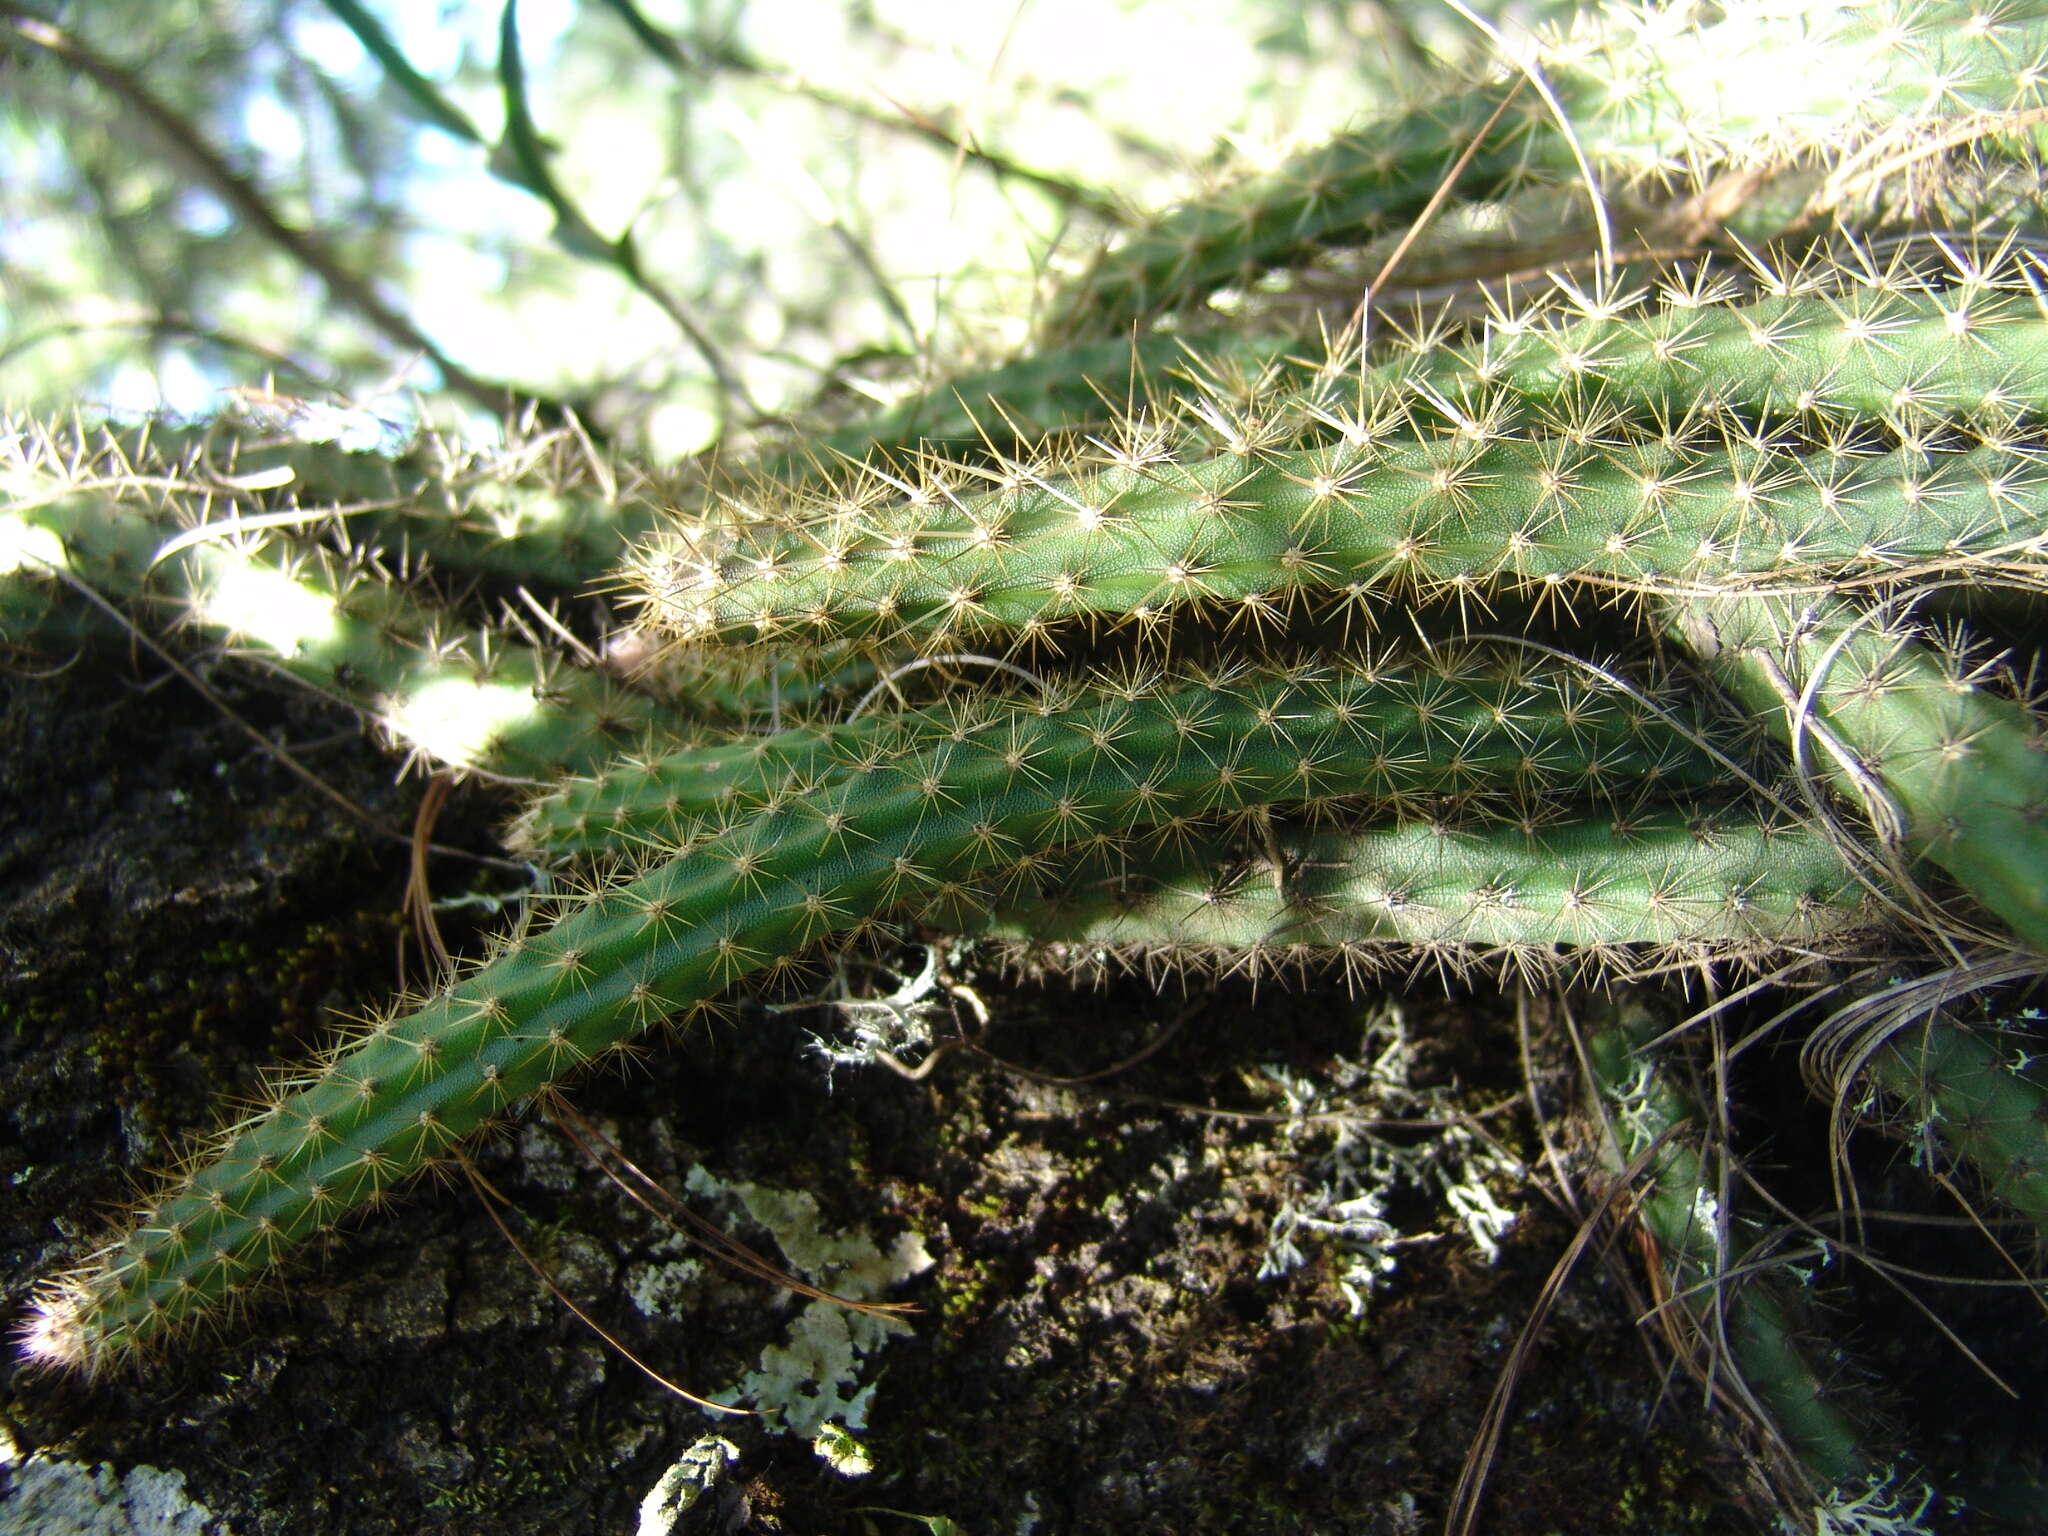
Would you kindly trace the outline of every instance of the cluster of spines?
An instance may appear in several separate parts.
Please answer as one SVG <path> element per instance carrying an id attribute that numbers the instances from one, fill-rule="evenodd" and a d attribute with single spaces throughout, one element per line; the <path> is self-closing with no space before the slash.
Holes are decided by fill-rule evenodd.
<path id="1" fill-rule="evenodd" d="M 2048 15 L 2036 5 L 1938 2 L 1792 9 L 1753 3 L 1728 6 L 1707 26 L 1691 5 L 1581 9 L 1571 30 L 1538 51 L 1551 100 L 1509 78 L 1451 92 L 1369 123 L 1269 170 L 1190 200 L 1121 238 L 1053 295 L 1042 330 L 1054 339 L 1111 335 L 1341 241 L 1357 243 L 1419 215 L 1467 147 L 1477 145 L 1458 182 L 1460 201 L 1514 205 L 1518 192 L 1572 185 L 1590 170 L 1610 196 L 1645 202 L 1635 221 L 1651 233 L 1672 203 L 1745 171 L 1764 185 L 1879 141 L 1901 151 L 1940 129 L 1967 123 L 1982 138 L 2048 104 Z M 1810 197 L 1803 185 L 1788 201 L 1751 187 L 1746 200 L 1765 212 L 1761 238 L 1806 212 Z M 1771 90 L 1756 89 L 1759 68 L 1770 70 Z"/>
<path id="2" fill-rule="evenodd" d="M 1345 663 L 1368 680 L 1378 748 L 1368 768 L 1347 786 L 1347 793 L 1391 804 L 1480 793 L 1492 799 L 1575 796 L 1594 802 L 1645 793 L 1674 794 L 1725 783 L 1742 742 L 1716 739 L 1712 723 L 1680 704 L 1675 712 L 1644 702 L 1663 690 L 1654 678 L 1627 687 L 1598 673 L 1526 656 L 1494 654 L 1468 647 L 1440 647 L 1432 656 L 1413 660 Z M 620 763 L 596 777 L 567 781 L 529 806 L 508 840 L 522 852 L 554 860 L 650 845 L 685 846 L 778 797 L 791 775 L 821 780 L 914 750 L 929 723 L 916 715 L 880 714 L 829 726 L 808 726 Z M 957 694 L 948 705 L 957 731 L 1001 730 L 1015 713 L 1043 711 L 1043 697 Z"/>
<path id="3" fill-rule="evenodd" d="M 24 621 L 6 637 L 21 645 L 52 643 L 49 622 L 81 605 L 52 599 L 60 571 L 110 603 L 150 619 L 162 613 L 184 634 L 280 670 L 323 693 L 347 701 L 408 753 L 433 766 L 512 779 L 546 780 L 565 770 L 591 770 L 620 753 L 663 738 L 657 701 L 599 670 L 573 665 L 553 638 L 515 612 L 504 626 L 473 627 L 441 609 L 369 553 L 295 539 L 234 499 L 231 469 L 258 474 L 244 459 L 195 457 L 193 444 L 168 459 L 151 449 L 147 431 L 50 433 L 28 424 L 10 434 L 0 472 L 9 500 L 0 518 L 0 540 L 23 551 L 0 576 L 0 618 Z M 396 472 L 382 461 L 318 445 L 293 445 L 279 462 L 321 465 L 323 491 L 346 497 L 364 475 L 388 484 Z"/>
<path id="4" fill-rule="evenodd" d="M 1296 806 L 1312 820 L 1339 814 L 1382 755 L 1377 679 L 1332 666 L 1161 677 L 1155 674 L 1106 676 L 1086 690 L 986 719 L 936 707 L 903 752 L 853 755 L 836 774 L 793 773 L 769 802 L 620 886 L 594 892 L 539 936 L 510 941 L 496 957 L 416 1010 L 384 1021 L 282 1092 L 264 1113 L 234 1129 L 82 1270 L 47 1289 L 26 1342 L 38 1357 L 94 1367 L 110 1363 L 230 1301 L 304 1238 L 374 1201 L 488 1120 L 668 1018 L 702 1011 L 737 980 L 778 970 L 819 941 L 874 931 L 889 915 L 954 929 L 1013 899 L 1034 898 L 1067 852 L 1142 867 L 1195 832 L 1263 824 L 1275 806 Z"/>

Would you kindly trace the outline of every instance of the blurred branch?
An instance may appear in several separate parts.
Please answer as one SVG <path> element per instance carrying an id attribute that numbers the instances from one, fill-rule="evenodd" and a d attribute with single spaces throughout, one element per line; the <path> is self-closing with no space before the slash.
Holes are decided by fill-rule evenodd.
<path id="1" fill-rule="evenodd" d="M 910 313 L 866 242 L 840 216 L 830 196 L 795 155 L 784 153 L 781 145 L 764 135 L 735 102 L 714 99 L 709 110 L 713 120 L 745 148 L 758 165 L 771 172 L 794 202 L 838 241 L 873 284 L 886 310 L 911 347 L 922 353 L 925 344 Z"/>
<path id="2" fill-rule="evenodd" d="M 506 107 L 505 147 L 511 158 L 508 166 L 493 163 L 498 174 L 542 198 L 556 215 L 555 239 L 573 254 L 610 263 L 662 310 L 688 339 L 711 370 L 723 398 L 738 401 L 757 417 L 763 414 L 725 358 L 716 342 L 688 310 L 643 270 L 629 229 L 613 241 L 600 234 L 561 188 L 548 164 L 549 149 L 539 132 L 529 107 L 517 26 L 517 0 L 507 0 L 501 13 L 499 71 Z"/>
<path id="3" fill-rule="evenodd" d="M 1128 211 L 1111 196 L 1020 163 L 963 138 L 920 109 L 888 98 L 889 110 L 820 85 L 763 61 L 733 43 L 686 42 L 648 22 L 633 0 L 603 0 L 648 50 L 681 74 L 702 78 L 721 68 L 756 79 L 775 88 L 893 131 L 904 132 L 942 147 L 1004 179 L 1016 180 L 1038 188 L 1068 208 L 1080 208 L 1119 227 L 1128 222 Z"/>
<path id="4" fill-rule="evenodd" d="M 152 93 L 136 73 L 96 53 L 64 28 L 8 0 L 0 0 L 0 46 L 12 37 L 56 57 L 94 81 L 146 121 L 175 150 L 238 217 L 318 277 L 336 301 L 359 315 L 394 343 L 424 357 L 438 369 L 447 386 L 491 413 L 504 413 L 519 397 L 509 385 L 484 380 L 466 371 L 366 281 L 346 268 L 319 238 L 285 223 L 269 206 L 252 181 L 235 170 L 187 121 Z M 544 406 L 551 415 L 571 408 L 557 401 Z"/>
<path id="5" fill-rule="evenodd" d="M 368 53 L 376 59 L 391 80 L 429 123 L 454 137 L 487 148 L 488 142 L 469 120 L 432 82 L 419 73 L 374 15 L 357 0 L 323 0 L 329 10 L 348 27 Z"/>
<path id="6" fill-rule="evenodd" d="M 345 392 L 345 384 L 326 370 L 258 342 L 197 321 L 182 314 L 160 310 L 123 316 L 65 320 L 19 336 L 0 349 L 0 370 L 41 345 L 101 333 L 136 332 L 158 341 L 181 338 L 261 360 L 269 370 L 288 372 L 321 392 L 338 396 Z"/>

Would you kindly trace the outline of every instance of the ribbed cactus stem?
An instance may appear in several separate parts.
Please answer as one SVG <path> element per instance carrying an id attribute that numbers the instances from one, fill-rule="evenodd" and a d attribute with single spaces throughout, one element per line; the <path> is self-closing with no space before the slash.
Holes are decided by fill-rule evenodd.
<path id="1" fill-rule="evenodd" d="M 1867 1487 L 1892 1471 L 1868 1449 L 1857 1417 L 1828 1385 L 1800 1333 L 1796 1295 L 1769 1269 L 1743 1274 L 1766 1236 L 1754 1223 L 1721 1209 L 1717 1192 L 1688 1123 L 1697 1124 L 1700 1111 L 1655 1058 L 1640 1051 L 1660 1030 L 1625 998 L 1614 1021 L 1591 1035 L 1588 1044 L 1593 1072 L 1615 1136 L 1610 1155 L 1617 1172 L 1648 1152 L 1644 1191 L 1633 1208 L 1653 1240 L 1677 1316 L 1710 1356 L 1724 1343 L 1746 1392 L 1819 1490 Z"/>
<path id="2" fill-rule="evenodd" d="M 298 1243 L 380 1198 L 489 1119 L 676 1014 L 688 1016 L 748 974 L 774 970 L 817 941 L 870 927 L 890 912 L 945 925 L 986 908 L 994 891 L 1031 889 L 1057 850 L 1081 843 L 1111 849 L 1150 826 L 1166 843 L 1198 817 L 1248 815 L 1281 802 L 1326 807 L 1372 772 L 1382 739 L 1370 679 L 1301 669 L 1292 674 L 1108 680 L 1067 707 L 1008 716 L 993 730 L 959 709 L 932 714 L 914 749 L 859 761 L 822 792 L 794 777 L 785 796 L 693 850 L 572 908 L 546 932 L 521 940 L 425 1005 L 380 1024 L 282 1094 L 270 1109 L 230 1131 L 85 1267 L 45 1290 L 26 1341 L 31 1356 L 93 1368 L 112 1364 L 175 1332 L 263 1278 Z"/>
<path id="3" fill-rule="evenodd" d="M 1376 371 L 1374 378 L 1425 382 L 1452 399 L 1505 388 L 1527 409 L 1549 408 L 1558 420 L 1599 403 L 1637 413 L 1682 414 L 1710 401 L 1715 407 L 1810 422 L 1999 418 L 2048 410 L 2048 314 L 2002 261 L 1988 275 L 1963 265 L 1842 293 L 1832 271 L 1790 279 L 1794 292 L 1738 302 L 1736 289 L 1667 287 L 1659 292 L 1585 294 L 1569 288 L 1489 321 L 1477 339 L 1449 347 L 1423 346 Z"/>
<path id="4" fill-rule="evenodd" d="M 815 643 L 852 635 L 936 647 L 991 634 L 1031 640 L 1065 621 L 1147 626 L 1199 602 L 1259 627 L 1304 603 L 1362 609 L 1398 599 L 1482 601 L 1490 590 L 1533 596 L 1787 586 L 1845 577 L 1879 581 L 1915 564 L 1989 572 L 2043 557 L 2038 464 L 2007 446 L 1806 455 L 1705 427 L 1697 440 L 1586 442 L 1501 426 L 1483 403 L 1473 403 L 1439 434 L 1420 438 L 1362 413 L 1348 425 L 1353 441 L 1304 450 L 1241 450 L 1104 465 L 1055 480 L 1019 468 L 1009 489 L 974 494 L 934 481 L 914 499 L 880 507 L 799 506 L 770 524 L 656 543 L 638 561 L 646 619 L 660 630 L 689 638 Z"/>
<path id="5" fill-rule="evenodd" d="M 1704 719 L 1652 712 L 1633 694 L 1582 670 L 1496 657 L 1470 648 L 1446 648 L 1430 663 L 1385 663 L 1368 672 L 1382 746 L 1371 772 L 1345 788 L 1348 793 L 1391 800 L 1479 794 L 1495 797 L 1662 795 L 1727 783 L 1732 742 L 1713 744 L 1714 727 Z M 530 805 L 507 840 L 527 855 L 556 858 L 630 848 L 655 840 L 686 844 L 780 795 L 791 774 L 814 777 L 832 772 L 834 763 L 869 759 L 906 748 L 918 727 L 887 715 L 837 725 L 804 727 L 620 764 L 598 777 L 568 781 Z M 1041 707 L 1030 698 L 985 701 L 989 721 Z"/>
<path id="6" fill-rule="evenodd" d="M 904 723 L 894 716 L 880 715 L 836 726 L 807 726 L 614 764 L 595 777 L 566 780 L 526 808 L 506 841 L 525 853 L 560 858 L 645 847 L 652 838 L 674 845 L 686 844 L 721 821 L 763 805 L 782 793 L 792 774 L 803 776 L 836 773 L 848 752 L 900 736 Z"/>
<path id="7" fill-rule="evenodd" d="M 1997 691 L 1996 676 L 1934 650 L 1909 627 L 1832 598 L 1808 605 L 1779 597 L 1692 602 L 1680 611 L 1679 627 L 1738 701 L 1788 741 L 1797 738 L 1805 761 L 1852 804 L 1861 806 L 1910 859 L 1923 859 L 1948 873 L 2031 948 L 2048 954 L 2048 743 L 2041 720 L 2024 704 Z"/>
<path id="8" fill-rule="evenodd" d="M 1496 121 L 1496 111 L 1511 101 L 1512 85 L 1488 84 L 1411 111 L 1388 116 L 1310 150 L 1266 175 L 1243 180 L 1174 208 L 1148 225 L 1129 232 L 1052 297 L 1042 334 L 1055 339 L 1099 338 L 1338 239 L 1370 237 L 1423 210 L 1461 153 L 1492 124 L 1463 178 L 1468 192 L 1484 197 L 1557 171 L 1563 147 L 1530 131 L 1541 105 L 1524 100 Z M 1546 160 L 1531 160 L 1532 139 L 1536 148 L 1558 151 Z"/>
<path id="9" fill-rule="evenodd" d="M 2008 258 L 1975 264 L 1959 260 L 1846 293 L 1826 267 L 1780 279 L 1790 291 L 1746 299 L 1735 284 L 1592 292 L 1566 286 L 1483 321 L 1476 338 L 1446 344 L 1423 326 L 1394 357 L 1360 367 L 1356 357 L 1290 339 L 1164 334 L 1064 346 L 944 384 L 874 417 L 807 440 L 802 455 L 779 455 L 761 466 L 769 477 L 846 469 L 879 450 L 905 457 L 915 448 L 1010 457 L 1045 434 L 1107 429 L 1136 409 L 1160 417 L 1218 390 L 1260 402 L 1340 414 L 1363 390 L 1425 402 L 1424 388 L 1452 401 L 1511 393 L 1526 417 L 1543 410 L 1559 421 L 1592 405 L 1679 414 L 1701 402 L 1812 421 L 1999 415 L 2048 409 L 2048 320 Z"/>
<path id="10" fill-rule="evenodd" d="M 1624 946 L 1653 968 L 1680 958 L 1738 960 L 1838 938 L 1873 921 L 1868 894 L 1837 848 L 1815 829 L 1761 817 L 1755 803 L 1708 805 L 1662 802 L 1625 816 L 1567 801 L 1524 807 L 1525 821 L 1500 808 L 1450 807 L 1433 816 L 1396 812 L 1354 828 L 1311 828 L 1279 820 L 1264 829 L 1206 830 L 1137 868 L 1081 854 L 1056 874 L 1045 898 L 1006 897 L 968 931 L 1032 949 L 1044 945 L 1108 946 L 1132 964 L 1182 963 L 1252 971 L 1277 961 L 1326 956 L 1357 972 L 1420 960 L 1452 970 L 1495 962 L 1531 971 L 1628 968 Z"/>

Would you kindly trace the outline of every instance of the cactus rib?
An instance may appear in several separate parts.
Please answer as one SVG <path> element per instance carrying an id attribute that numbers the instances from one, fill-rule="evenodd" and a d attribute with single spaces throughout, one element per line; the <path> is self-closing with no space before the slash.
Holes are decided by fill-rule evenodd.
<path id="1" fill-rule="evenodd" d="M 1601 445 L 1487 428 L 1381 441 L 1364 426 L 1359 444 L 1108 466 L 1067 481 L 1020 474 L 1017 488 L 971 496 L 937 483 L 907 505 L 789 515 L 790 530 L 742 526 L 726 537 L 680 537 L 644 550 L 639 563 L 648 623 L 681 637 L 816 642 L 857 635 L 935 647 L 990 633 L 1034 640 L 1064 620 L 1147 624 L 1198 603 L 1259 619 L 1323 596 L 1349 609 L 1397 598 L 1473 598 L 1492 588 L 1539 596 L 1587 586 L 1608 593 L 1792 588 L 1833 578 L 1885 582 L 1924 566 L 1989 573 L 2041 565 L 2040 465 L 2004 445 L 1801 454 L 1708 427 L 1704 443 L 1667 438 Z M 1466 412 L 1468 425 L 1488 419 L 1483 406 Z"/>
<path id="2" fill-rule="evenodd" d="M 2042 724 L 2024 704 L 1997 694 L 1973 668 L 1941 656 L 1908 629 L 1836 599 L 1805 607 L 1784 599 L 1756 597 L 1680 607 L 1675 620 L 1726 689 L 1785 740 L 1799 740 L 1816 767 L 1853 804 L 1864 805 L 1912 859 L 1924 859 L 1947 872 L 2031 948 L 2048 954 L 2048 760 Z"/>
<path id="3" fill-rule="evenodd" d="M 1711 730 L 1706 720 L 1662 721 L 1620 690 L 1575 670 L 1503 661 L 1461 650 L 1444 650 L 1428 665 L 1378 665 L 1367 674 L 1382 746 L 1371 773 L 1346 787 L 1347 793 L 1389 799 L 1484 792 L 1509 796 L 1662 794 L 1724 783 L 1726 762 L 1702 748 Z M 816 779 L 836 761 L 864 761 L 903 747 L 904 726 L 889 716 L 877 716 L 833 726 L 807 727 L 624 763 L 595 778 L 567 782 L 531 804 L 507 839 L 512 846 L 532 855 L 559 858 L 607 851 L 655 841 L 681 845 L 717 830 L 725 819 L 772 801 L 792 774 Z M 1038 709 L 1034 700 L 989 701 L 988 718 Z"/>
<path id="4" fill-rule="evenodd" d="M 868 930 L 891 910 L 943 924 L 986 906 L 984 886 L 1026 888 L 1058 847 L 1089 842 L 1109 850 L 1137 830 L 1283 802 L 1330 803 L 1337 788 L 1371 772 L 1380 739 L 1370 685 L 1355 676 L 1206 677 L 1174 686 L 1114 682 L 1071 708 L 1019 713 L 994 732 L 942 712 L 906 752 L 863 763 L 821 796 L 794 779 L 784 797 L 692 850 L 579 905 L 539 939 L 512 942 L 496 959 L 414 1011 L 379 1024 L 252 1121 L 229 1131 L 199 1167 L 156 1200 L 128 1233 L 44 1293 L 26 1343 L 33 1357 L 94 1367 L 110 1364 L 242 1292 L 299 1242 L 385 1194 L 487 1120 L 675 1013 L 699 1011 L 742 976 L 787 965 L 794 953 L 833 934 Z"/>

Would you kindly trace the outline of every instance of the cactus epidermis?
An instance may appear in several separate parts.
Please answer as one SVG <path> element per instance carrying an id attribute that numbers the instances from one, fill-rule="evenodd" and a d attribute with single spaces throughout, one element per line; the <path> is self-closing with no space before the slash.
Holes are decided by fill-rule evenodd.
<path id="1" fill-rule="evenodd" d="M 1332 816 L 1378 769 L 1388 712 L 1373 674 L 1337 665 L 1275 673 L 1228 671 L 1179 678 L 1127 673 L 1030 706 L 940 709 L 899 723 L 884 743 L 861 743 L 838 777 L 796 772 L 759 808 L 624 885 L 576 903 L 545 933 L 515 941 L 469 977 L 345 1047 L 255 1119 L 224 1133 L 208 1159 L 152 1203 L 134 1228 L 46 1293 L 28 1343 L 31 1354 L 90 1366 L 107 1363 L 198 1317 L 270 1270 L 281 1252 L 375 1199 L 484 1122 L 673 1014 L 695 1014 L 742 976 L 781 968 L 807 946 L 836 935 L 870 931 L 890 913 L 944 926 L 975 917 L 1006 895 L 1035 892 L 1065 848 L 1138 865 L 1210 824 L 1261 816 L 1278 804 Z M 1709 909 L 1740 907 L 1740 878 Z"/>

